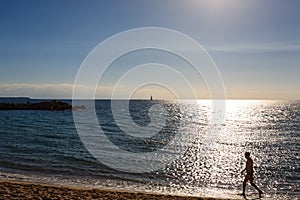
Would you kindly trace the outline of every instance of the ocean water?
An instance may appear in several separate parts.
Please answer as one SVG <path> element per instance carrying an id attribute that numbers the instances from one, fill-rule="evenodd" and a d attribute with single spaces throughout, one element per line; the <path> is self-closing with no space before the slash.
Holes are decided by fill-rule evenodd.
<path id="1" fill-rule="evenodd" d="M 200 100 L 196 102 L 186 101 L 179 102 L 135 100 L 129 102 L 129 121 L 124 114 L 128 101 L 117 100 L 113 102 L 118 106 L 114 115 L 111 110 L 112 101 L 106 100 L 98 100 L 94 103 L 89 100 L 81 103 L 95 107 L 98 124 L 88 118 L 90 111 L 89 107 L 76 111 L 85 119 L 81 122 L 84 127 L 81 131 L 92 134 L 97 132 L 95 127 L 100 126 L 105 135 L 97 139 L 98 150 L 101 156 L 96 159 L 88 147 L 84 143 L 84 138 L 78 132 L 75 125 L 72 111 L 0 111 L 0 179 L 27 181 L 100 188 L 109 188 L 159 193 L 217 197 L 240 198 L 243 176 L 240 172 L 245 166 L 244 152 L 249 151 L 254 162 L 255 182 L 265 193 L 262 199 L 300 199 L 300 101 L 281 101 L 227 100 L 224 120 L 219 123 L 212 122 L 212 106 L 210 101 Z M 141 174 L 119 169 L 125 166 L 130 167 L 130 155 L 141 156 L 162 150 L 164 157 L 157 157 L 147 163 L 140 163 L 140 166 L 153 166 L 154 171 L 146 171 Z M 184 151 L 173 158 L 174 152 L 163 149 L 168 144 L 180 146 Z M 256 197 L 255 190 L 248 183 L 247 190 L 250 199 Z M 172 144 L 179 132 L 184 136 L 176 143 Z M 120 156 L 118 148 L 125 152 L 129 152 L 128 157 Z M 163 164 L 159 169 L 155 166 L 160 160 Z M 168 156 L 175 159 L 163 162 Z M 150 123 L 158 118 L 157 123 Z M 214 136 L 211 141 L 209 133 Z M 165 112 L 161 112 L 162 106 Z M 213 131 L 208 133 L 208 129 Z"/>

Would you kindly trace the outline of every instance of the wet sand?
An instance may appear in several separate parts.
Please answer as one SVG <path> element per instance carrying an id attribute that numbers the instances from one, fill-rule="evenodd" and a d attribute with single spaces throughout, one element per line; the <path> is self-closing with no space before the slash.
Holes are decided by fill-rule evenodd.
<path id="1" fill-rule="evenodd" d="M 64 199 L 68 200 L 75 199 L 92 199 L 115 200 L 127 199 L 152 200 L 215 200 L 222 200 L 220 199 L 213 198 L 195 197 L 169 195 L 157 194 L 138 192 L 133 192 L 117 190 L 101 189 L 94 189 L 74 187 L 34 183 L 23 182 L 9 181 L 0 180 L 0 199 L 39 199 L 43 200 L 52 199 Z"/>

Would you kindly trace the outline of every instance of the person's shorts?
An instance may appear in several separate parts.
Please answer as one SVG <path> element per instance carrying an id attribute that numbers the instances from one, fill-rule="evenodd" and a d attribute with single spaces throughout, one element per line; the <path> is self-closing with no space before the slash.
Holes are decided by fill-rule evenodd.
<path id="1" fill-rule="evenodd" d="M 245 177 L 246 180 L 250 180 L 250 181 L 254 179 L 254 177 L 252 173 L 247 173 Z"/>

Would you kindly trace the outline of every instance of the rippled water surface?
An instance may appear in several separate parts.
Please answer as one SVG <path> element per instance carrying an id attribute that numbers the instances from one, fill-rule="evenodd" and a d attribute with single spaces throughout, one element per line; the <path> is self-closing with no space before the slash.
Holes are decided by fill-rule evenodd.
<path id="1" fill-rule="evenodd" d="M 120 148 L 126 151 L 137 153 L 154 152 L 162 148 L 175 138 L 176 134 L 180 131 L 185 133 L 184 139 L 179 142 L 185 150 L 179 157 L 158 170 L 139 174 L 119 171 L 108 166 L 93 157 L 82 143 L 75 127 L 72 112 L 68 111 L 61 112 L 39 111 L 0 111 L 0 178 L 45 182 L 92 187 L 106 187 L 148 191 L 162 193 L 172 193 L 239 198 L 243 176 L 240 172 L 245 166 L 244 151 L 250 151 L 254 160 L 255 182 L 265 192 L 264 199 L 297 199 L 300 195 L 300 101 L 259 101 L 229 100 L 225 102 L 227 109 L 223 123 L 214 123 L 211 119 L 212 107 L 210 101 L 199 101 L 195 103 L 187 101 L 180 103 L 161 101 L 130 101 L 129 106 L 130 122 L 122 115 L 127 105 L 124 101 L 118 101 L 119 107 L 117 116 L 113 115 L 110 109 L 111 101 L 101 100 L 95 103 L 97 118 L 107 138 Z M 115 152 L 104 140 L 100 144 L 105 159 L 110 159 Z M 153 113 L 165 120 L 160 121 L 156 124 L 151 124 L 151 117 Z M 87 120 L 85 126 L 88 132 L 93 132 L 95 125 Z M 249 184 L 247 190 L 251 197 L 255 198 L 255 192 Z M 164 108 L 164 113 L 158 108 L 154 104 L 161 104 Z M 212 136 L 207 134 L 208 129 L 212 130 L 213 139 L 207 140 Z M 125 160 L 111 160 L 121 165 Z M 90 112 L 87 110 L 77 111 L 84 114 Z M 130 135 L 124 136 L 131 129 Z M 174 152 L 163 152 L 170 155 Z M 157 134 L 151 135 L 151 130 Z M 161 130 L 160 125 L 164 125 Z"/>

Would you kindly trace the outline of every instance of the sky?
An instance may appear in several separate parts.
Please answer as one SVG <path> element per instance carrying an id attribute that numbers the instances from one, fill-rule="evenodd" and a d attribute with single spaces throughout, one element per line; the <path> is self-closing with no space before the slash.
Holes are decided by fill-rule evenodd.
<path id="1" fill-rule="evenodd" d="M 191 37 L 205 48 L 219 70 L 224 84 L 227 99 L 283 99 L 300 100 L 300 2 L 296 0 L 185 0 L 89 0 L 84 1 L 72 0 L 53 0 L 49 1 L 29 0 L 0 0 L 0 96 L 28 96 L 34 98 L 71 98 L 76 75 L 82 63 L 93 49 L 100 43 L 110 37 L 121 32 L 135 28 L 150 27 L 161 27 L 178 31 Z M 136 64 L 141 64 L 152 61 L 147 57 L 156 58 L 157 52 L 144 51 L 115 62 L 102 80 L 96 93 L 96 98 L 110 98 L 115 83 L 111 80 L 120 80 L 116 75 L 124 73 Z M 164 88 L 156 85 L 142 87 L 134 92 L 128 90 L 135 80 L 134 76 L 131 81 L 123 81 L 117 93 L 116 98 L 126 97 L 126 93 L 131 92 L 135 98 L 148 98 L 150 94 L 159 98 L 170 98 L 169 92 Z M 200 85 L 197 98 L 209 98 L 209 92 L 205 91 L 205 81 L 191 77 L 191 84 Z M 190 98 L 174 77 L 169 79 L 184 97 Z M 180 68 L 188 74 L 193 74 L 187 65 L 181 64 Z M 146 79 L 149 74 L 141 73 L 136 79 Z M 169 75 L 165 73 L 157 73 L 153 75 L 162 78 Z M 171 66 L 181 62 L 173 58 L 173 62 L 167 62 Z"/>

